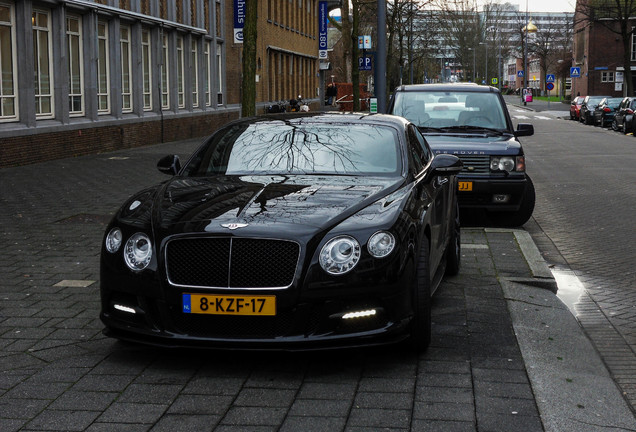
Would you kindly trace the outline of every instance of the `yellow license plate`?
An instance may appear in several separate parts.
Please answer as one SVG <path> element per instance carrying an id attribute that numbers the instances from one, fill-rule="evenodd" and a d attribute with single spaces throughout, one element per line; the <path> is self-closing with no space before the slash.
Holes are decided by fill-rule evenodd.
<path id="1" fill-rule="evenodd" d="M 473 182 L 461 181 L 459 181 L 458 184 L 458 190 L 464 192 L 473 190 Z"/>
<path id="2" fill-rule="evenodd" d="M 190 294 L 187 293 L 182 295 L 183 313 L 205 314 L 226 315 L 245 315 L 272 316 L 276 315 L 276 296 L 247 296 L 225 295 L 212 295 Z"/>

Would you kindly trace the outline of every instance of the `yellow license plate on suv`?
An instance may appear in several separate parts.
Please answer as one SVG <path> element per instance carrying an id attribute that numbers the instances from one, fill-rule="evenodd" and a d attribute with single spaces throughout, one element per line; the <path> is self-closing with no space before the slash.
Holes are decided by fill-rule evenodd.
<path id="1" fill-rule="evenodd" d="M 472 191 L 473 189 L 473 182 L 467 181 L 459 181 L 458 184 L 458 190 L 464 192 Z"/>
<path id="2" fill-rule="evenodd" d="M 270 316 L 276 316 L 276 296 L 247 296 L 225 295 L 213 295 L 191 294 L 186 293 L 182 295 L 182 301 L 183 313 L 226 315 Z"/>

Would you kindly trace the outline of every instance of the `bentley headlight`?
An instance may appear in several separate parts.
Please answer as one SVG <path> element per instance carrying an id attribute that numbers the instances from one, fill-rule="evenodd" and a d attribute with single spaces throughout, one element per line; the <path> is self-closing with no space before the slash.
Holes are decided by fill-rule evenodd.
<path id="1" fill-rule="evenodd" d="M 511 157 L 491 157 L 490 169 L 493 171 L 503 171 L 510 172 L 514 171 L 516 167 L 516 163 L 515 158 Z"/>
<path id="2" fill-rule="evenodd" d="M 123 237 L 122 232 L 119 228 L 112 228 L 106 237 L 105 241 L 105 245 L 107 252 L 114 253 L 118 251 L 121 245 Z"/>
<path id="3" fill-rule="evenodd" d="M 353 269 L 360 259 L 361 253 L 360 245 L 357 240 L 352 237 L 346 236 L 340 236 L 332 239 L 325 244 L 320 252 L 319 261 L 322 268 L 327 272 L 334 275 L 344 274 Z"/>
<path id="4" fill-rule="evenodd" d="M 148 266 L 152 257 L 152 247 L 150 239 L 145 233 L 135 233 L 126 243 L 124 253 L 125 261 L 129 268 L 135 271 L 139 271 L 142 270 Z"/>
<path id="5" fill-rule="evenodd" d="M 394 237 L 390 232 L 381 231 L 372 235 L 369 240 L 367 247 L 369 252 L 373 257 L 377 258 L 381 258 L 386 256 L 390 254 L 394 248 L 396 243 Z"/>

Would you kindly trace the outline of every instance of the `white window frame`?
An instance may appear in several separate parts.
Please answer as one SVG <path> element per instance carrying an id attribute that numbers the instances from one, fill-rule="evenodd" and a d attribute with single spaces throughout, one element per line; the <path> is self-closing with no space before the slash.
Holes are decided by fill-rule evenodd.
<path id="1" fill-rule="evenodd" d="M 68 63 L 68 77 L 69 117 L 76 117 L 83 116 L 85 113 L 84 80 L 83 55 L 83 46 L 82 23 L 81 16 L 71 15 L 67 15 L 66 20 L 66 35 Z M 69 20 L 77 21 L 77 31 L 73 31 L 69 29 Z M 75 85 L 73 78 L 75 74 L 79 76 L 78 89 Z M 74 109 L 75 104 L 74 101 L 79 97 L 79 109 Z M 73 48 L 74 44 L 71 41 L 77 41 L 77 53 Z M 78 70 L 74 71 L 74 63 L 76 63 Z"/>
<path id="2" fill-rule="evenodd" d="M 601 82 L 605 83 L 608 82 L 614 82 L 615 80 L 615 72 L 613 71 L 602 71 L 601 74 Z"/>
<path id="3" fill-rule="evenodd" d="M 636 34 L 634 33 L 632 33 L 631 45 L 631 53 L 630 57 L 631 61 L 636 61 Z M 633 26 L 632 28 L 632 32 L 633 32 L 634 28 Z"/>
<path id="4" fill-rule="evenodd" d="M 195 38 L 191 38 L 191 63 L 190 67 L 191 71 L 192 100 L 192 105 L 194 108 L 199 107 L 198 68 L 198 48 L 197 44 L 198 42 Z"/>
<path id="5" fill-rule="evenodd" d="M 12 4 L 0 3 L 0 6 L 9 8 L 9 21 L 0 21 L 0 27 L 8 27 L 10 38 L 10 56 L 9 61 L 12 63 L 8 69 L 11 73 L 11 88 L 5 88 L 3 80 L 0 80 L 0 122 L 4 122 L 19 121 L 19 115 L 18 97 L 17 86 L 17 60 L 15 19 L 14 8 Z M 0 47 L 0 71 L 5 69 L 3 62 L 4 56 L 1 44 Z M 6 114 L 5 105 L 7 108 L 12 107 L 13 114 Z"/>
<path id="6" fill-rule="evenodd" d="M 169 56 L 168 35 L 162 34 L 162 54 L 161 77 L 161 89 L 162 97 L 161 102 L 162 110 L 166 110 L 170 108 L 170 97 L 169 84 L 170 80 L 169 67 Z"/>
<path id="7" fill-rule="evenodd" d="M 122 113 L 129 113 L 133 111 L 133 96 L 132 73 L 131 42 L 131 28 L 127 25 L 121 25 L 119 34 L 121 70 L 121 87 Z"/>
<path id="8" fill-rule="evenodd" d="M 142 31 L 142 38 L 141 42 L 142 50 L 142 82 L 143 104 L 143 111 L 151 111 L 153 106 L 152 93 L 152 72 L 151 68 L 152 62 L 152 44 L 151 33 L 149 29 L 145 28 Z"/>
<path id="9" fill-rule="evenodd" d="M 184 79 L 185 75 L 184 64 L 184 38 L 179 35 L 176 39 L 176 50 L 177 72 L 177 96 L 178 108 L 185 108 L 185 98 Z"/>
<path id="10" fill-rule="evenodd" d="M 51 11 L 34 8 L 32 16 L 33 41 L 34 49 L 34 75 L 35 103 L 36 119 L 47 119 L 54 118 L 55 114 L 54 92 L 54 83 L 52 53 L 51 30 Z M 47 24 L 46 27 L 38 25 L 38 16 L 45 15 Z M 46 34 L 46 47 L 42 47 L 40 43 L 40 35 Z M 41 59 L 45 52 L 47 56 L 47 64 L 42 64 Z M 48 75 L 48 90 L 46 87 L 46 83 L 42 78 Z M 48 99 L 48 111 L 43 111 L 45 108 L 44 102 Z"/>
<path id="11" fill-rule="evenodd" d="M 218 83 L 217 92 L 217 105 L 219 106 L 223 105 L 223 79 L 222 72 L 223 74 L 222 53 L 222 44 L 217 43 L 216 49 L 217 71 L 217 85 Z"/>
<path id="12" fill-rule="evenodd" d="M 98 64 L 97 69 L 97 85 L 98 107 L 98 115 L 103 115 L 110 114 L 111 110 L 110 95 L 110 72 L 109 49 L 109 38 L 108 23 L 104 21 L 98 21 L 97 26 L 98 50 L 97 60 Z M 104 31 L 103 35 L 99 33 L 102 27 Z M 101 53 L 102 48 L 104 50 L 102 59 Z"/>
<path id="13" fill-rule="evenodd" d="M 205 41 L 204 44 L 205 73 L 205 105 L 209 107 L 212 103 L 211 98 L 211 91 L 212 85 L 211 78 L 212 80 L 211 67 L 211 61 L 210 54 L 212 41 Z"/>

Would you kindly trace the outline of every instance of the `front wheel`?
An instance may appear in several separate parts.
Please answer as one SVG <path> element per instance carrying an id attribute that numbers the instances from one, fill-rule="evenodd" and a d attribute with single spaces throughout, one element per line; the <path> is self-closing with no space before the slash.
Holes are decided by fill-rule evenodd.
<path id="1" fill-rule="evenodd" d="M 617 121 L 614 119 L 611 124 L 611 126 L 612 130 L 617 131 L 618 131 L 619 128 L 618 127 Z"/>
<path id="2" fill-rule="evenodd" d="M 535 188 L 531 179 L 527 174 L 526 177 L 526 187 L 523 195 L 520 208 L 515 212 L 489 212 L 490 218 L 492 221 L 498 225 L 508 227 L 516 227 L 521 226 L 527 222 L 532 215 L 534 209 L 536 198 Z"/>
<path id="3" fill-rule="evenodd" d="M 426 238 L 424 238 L 417 264 L 413 272 L 414 273 L 411 284 L 413 307 L 413 317 L 411 322 L 410 335 L 410 346 L 416 352 L 420 353 L 425 351 L 429 346 L 431 339 L 431 293 L 429 269 L 429 246 Z"/>

